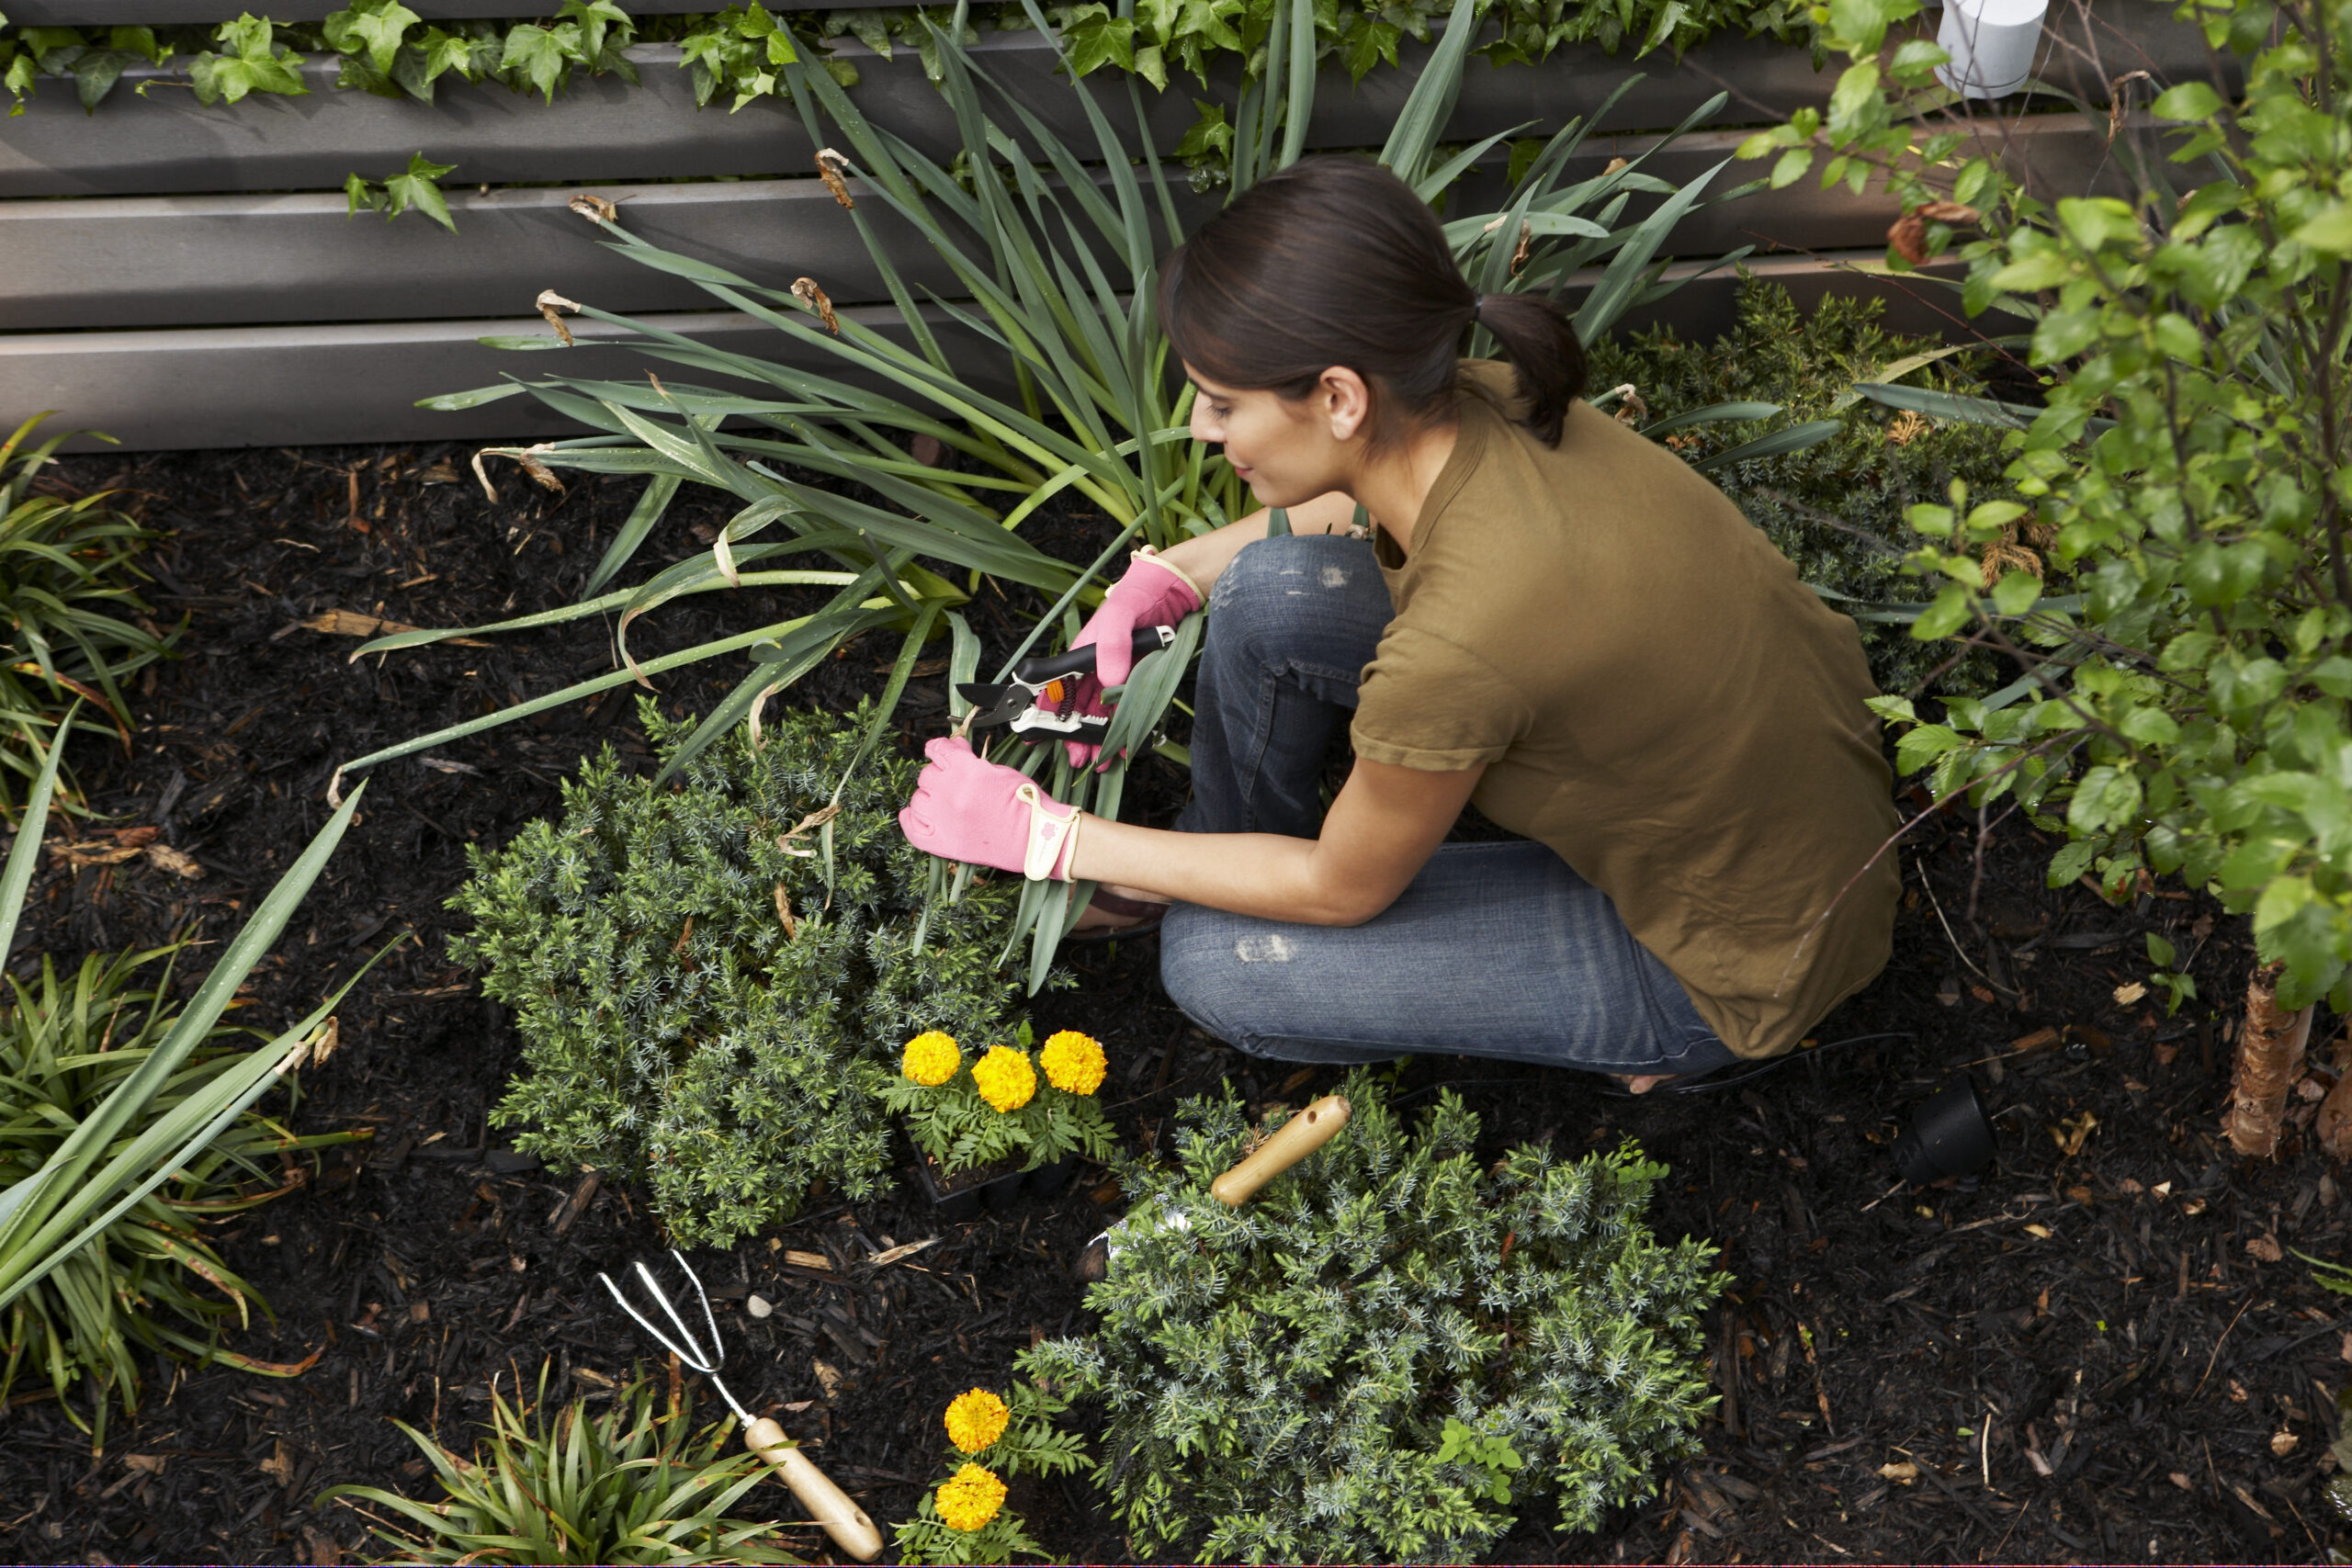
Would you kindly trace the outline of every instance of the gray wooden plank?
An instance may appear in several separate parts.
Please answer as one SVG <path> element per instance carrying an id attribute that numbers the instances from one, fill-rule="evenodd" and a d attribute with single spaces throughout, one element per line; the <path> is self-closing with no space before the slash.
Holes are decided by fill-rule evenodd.
<path id="1" fill-rule="evenodd" d="M 560 186 L 454 194 L 455 236 L 414 214 L 389 223 L 369 214 L 348 218 L 342 197 L 318 193 L 120 197 L 0 202 L 0 253 L 13 259 L 0 288 L 0 331 L 463 318 L 525 310 L 542 287 L 624 313 L 710 309 L 713 299 L 695 285 L 628 260 L 565 207 L 571 192 Z M 619 203 L 631 233 L 777 288 L 811 275 L 842 304 L 885 302 L 888 296 L 848 212 L 814 178 L 600 187 L 599 194 Z M 1849 250 L 1881 244 L 1895 209 L 1882 194 L 1823 189 L 1813 180 L 1699 209 L 1678 227 L 1667 254 L 1713 256 L 1744 244 L 1798 251 Z M 2002 133 L 2014 166 L 2030 170 L 2047 196 L 2117 190 L 2116 170 L 2102 135 L 2072 117 L 2041 117 Z M 861 207 L 911 287 L 959 294 L 951 268 L 888 209 L 871 200 Z M 1692 132 L 1658 153 L 1646 167 L 1680 184 L 1731 154 L 1744 132 Z M 1581 151 L 1569 177 L 1596 175 L 1611 159 L 1642 155 L 1655 137 L 1593 138 Z M 1453 198 L 1455 212 L 1500 203 L 1505 195 L 1499 164 L 1469 176 Z M 1182 190 L 1179 205 L 1188 224 L 1206 217 L 1216 202 Z M 1716 177 L 1718 190 L 1757 176 L 1762 165 L 1734 164 Z"/>
<path id="2" fill-rule="evenodd" d="M 59 410 L 61 426 L 107 431 L 130 450 L 438 440 L 544 439 L 569 433 L 561 422 L 526 397 L 514 397 L 454 414 L 415 409 L 420 398 L 492 383 L 506 372 L 532 376 L 560 364 L 566 372 L 632 378 L 653 361 L 592 344 L 612 333 L 593 322 L 577 329 L 592 348 L 525 355 L 485 348 L 474 340 L 485 334 L 546 331 L 535 316 L 504 319 L 0 335 L 0 408 Z M 1872 271 L 1882 253 L 1764 258 L 1752 266 L 1757 276 L 1783 284 L 1807 307 L 1830 293 L 1876 295 L 1889 299 L 1889 324 L 1905 332 L 1972 337 L 1950 289 L 1923 278 L 1895 278 Z M 1626 327 L 1666 321 L 1687 338 L 1712 338 L 1732 326 L 1736 280 L 1721 274 L 1702 277 L 1628 318 Z M 649 321 L 732 351 L 837 364 L 742 316 L 724 311 L 649 316 Z M 949 333 L 956 365 L 976 387 L 1001 383 L 1001 357 L 976 342 Z M 849 312 L 887 331 L 895 320 L 886 309 Z M 698 379 L 664 364 L 664 378 Z"/>

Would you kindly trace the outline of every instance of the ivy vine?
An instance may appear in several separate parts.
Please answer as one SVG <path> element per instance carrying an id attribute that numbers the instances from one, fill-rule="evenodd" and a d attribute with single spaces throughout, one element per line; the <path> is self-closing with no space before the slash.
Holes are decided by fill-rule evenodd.
<path id="1" fill-rule="evenodd" d="M 702 105 L 726 96 L 731 109 L 780 90 L 775 67 L 796 59 L 795 36 L 820 46 L 850 36 L 886 58 L 912 47 L 936 79 L 926 23 L 946 24 L 949 6 L 771 12 L 756 1 L 707 14 L 634 17 L 613 0 L 565 0 L 551 19 L 426 22 L 400 0 L 359 0 L 317 23 L 281 23 L 248 14 L 216 27 L 11 27 L 0 14 L 0 79 L 20 114 L 41 77 L 71 80 L 84 108 L 96 110 L 129 68 L 141 62 L 186 73 L 142 82 L 141 95 L 166 86 L 191 89 L 201 103 L 236 102 L 252 93 L 303 96 L 302 56 L 338 57 L 335 88 L 433 102 L 436 84 L 448 75 L 553 99 L 578 72 L 639 80 L 624 51 L 633 42 L 676 42 Z M 1276 0 L 1136 0 L 1124 15 L 1098 0 L 1046 5 L 1045 15 L 1069 39 L 1077 75 L 1110 66 L 1139 75 L 1161 91 L 1184 75 L 1205 87 L 1211 69 L 1226 55 L 1240 56 L 1246 73 L 1260 66 Z M 1565 43 L 1684 51 L 1715 31 L 1736 28 L 1790 40 L 1809 37 L 1812 25 L 1804 0 L 1494 0 L 1489 8 L 1499 31 L 1481 51 L 1495 63 L 1538 63 Z M 1356 81 L 1382 63 L 1394 66 L 1404 39 L 1428 40 L 1458 0 L 1315 0 L 1318 55 L 1341 58 Z M 971 6 L 970 30 L 1023 30 L 1031 25 L 1019 0 Z M 846 61 L 828 60 L 836 76 L 851 85 L 856 73 Z M 1193 141 L 1213 144 L 1207 105 Z"/>

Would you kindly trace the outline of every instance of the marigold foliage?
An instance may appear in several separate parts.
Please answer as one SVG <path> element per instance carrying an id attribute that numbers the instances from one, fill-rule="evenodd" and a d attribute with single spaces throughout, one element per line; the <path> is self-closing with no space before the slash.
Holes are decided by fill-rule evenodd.
<path id="1" fill-rule="evenodd" d="M 928 1087 L 938 1087 L 951 1079 L 964 1064 L 960 1049 L 953 1037 L 938 1031 L 930 1031 L 907 1042 L 901 1059 L 901 1073 L 908 1080 Z"/>
<path id="2" fill-rule="evenodd" d="M 1031 1537 L 1018 1515 L 1002 1506 L 1009 1492 L 1002 1478 L 1073 1472 L 1084 1460 L 1079 1438 L 1055 1430 L 1054 1418 L 1067 1409 L 1067 1403 L 1033 1383 L 1020 1382 L 1012 1387 L 1009 1403 L 979 1388 L 958 1396 L 949 1406 L 945 1424 L 956 1447 L 945 1461 L 956 1467 L 949 1478 L 922 1499 L 917 1517 L 896 1526 L 895 1541 L 902 1562 L 910 1564 L 1002 1564 L 1015 1558 L 1052 1561 Z"/>
<path id="3" fill-rule="evenodd" d="M 1072 1092 L 1055 1080 L 1052 1064 L 1043 1085 L 1024 1049 L 1000 1044 L 933 1085 L 907 1070 L 887 1081 L 882 1091 L 887 1109 L 903 1118 L 912 1144 L 946 1175 L 1016 1157 L 1029 1169 L 1078 1152 L 1101 1160 L 1115 1148 L 1115 1135 L 1091 1092 Z M 1064 1031 L 1048 1041 L 1047 1054 L 1073 1081 L 1085 1081 L 1085 1049 L 1093 1051 L 1093 1084 L 1098 1088 L 1103 1072 L 1101 1047 L 1082 1034 Z M 1022 1022 L 1017 1037 L 1024 1048 L 1034 1036 L 1029 1023 Z M 1054 1039 L 1066 1041 L 1058 1054 L 1054 1051 Z"/>
<path id="4" fill-rule="evenodd" d="M 1091 1095 L 1099 1090 L 1107 1071 L 1106 1056 L 1100 1043 L 1091 1037 L 1078 1032 L 1065 1030 L 1049 1036 L 1040 1053 L 1039 1063 L 1050 1085 L 1071 1094 Z"/>
<path id="5" fill-rule="evenodd" d="M 981 1097 L 1000 1112 L 1009 1114 L 1028 1104 L 1037 1089 L 1036 1073 L 1025 1052 L 1003 1045 L 992 1046 L 973 1067 L 972 1077 Z"/>
<path id="6" fill-rule="evenodd" d="M 953 1400 L 944 1415 L 944 1424 L 952 1444 L 965 1454 L 975 1454 L 995 1443 L 1003 1435 L 1010 1418 L 1010 1409 L 1001 1398 L 986 1389 L 975 1388 Z"/>
<path id="7" fill-rule="evenodd" d="M 1357 1071 L 1342 1086 L 1354 1112 L 1344 1133 L 1235 1212 L 1210 1198 L 1209 1182 L 1242 1155 L 1250 1130 L 1232 1093 L 1182 1108 L 1176 1169 L 1124 1162 L 1121 1181 L 1136 1197 L 1107 1278 L 1088 1294 L 1102 1323 L 1091 1336 L 1047 1341 L 1020 1359 L 1023 1375 L 1102 1407 L 1106 1421 L 1094 1476 L 1145 1560 L 1360 1562 L 1473 1561 L 1512 1526 L 1514 1506 L 1548 1497 L 1563 1529 L 1592 1529 L 1608 1509 L 1651 1495 L 1655 1461 L 1695 1449 L 1694 1427 L 1711 1403 L 1701 1357 L 1700 1315 L 1727 1281 L 1703 1242 L 1660 1243 L 1643 1224 L 1651 1187 L 1665 1171 L 1632 1145 L 1571 1161 L 1524 1145 L 1485 1170 L 1473 1156 L 1479 1121 L 1450 1093 L 1408 1134 L 1370 1072 Z M 1498 1486 L 1496 1465 L 1506 1452 L 1524 1461 Z"/>
<path id="8" fill-rule="evenodd" d="M 526 1068 L 493 1114 L 499 1125 L 523 1127 L 516 1145 L 556 1164 L 588 1163 L 642 1185 L 680 1244 L 717 1247 L 797 1213 L 810 1181 L 821 1178 L 847 1197 L 871 1194 L 887 1162 L 887 1122 L 877 1098 L 900 1042 L 931 1030 L 968 1036 L 1005 1032 L 1012 990 L 996 972 L 1013 890 L 987 883 L 931 911 L 922 952 L 913 942 L 929 887 L 929 862 L 906 843 L 894 815 L 911 786 L 911 766 L 889 753 L 851 769 L 865 724 L 859 716 L 786 713 L 759 749 L 740 730 L 695 757 L 673 789 L 624 773 L 609 748 L 565 786 L 561 820 L 534 822 L 498 853 L 471 852 L 474 875 L 451 903 L 477 923 L 449 945 L 453 958 L 484 973 L 484 994 L 514 1008 Z M 658 755 L 674 754 L 692 725 L 663 720 L 649 701 L 640 710 Z M 839 789 L 839 813 L 822 825 L 809 823 Z"/>

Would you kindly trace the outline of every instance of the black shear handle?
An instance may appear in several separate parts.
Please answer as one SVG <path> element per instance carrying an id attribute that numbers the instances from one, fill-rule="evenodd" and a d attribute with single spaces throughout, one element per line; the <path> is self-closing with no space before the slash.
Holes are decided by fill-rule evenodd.
<path id="1" fill-rule="evenodd" d="M 1023 660 L 1014 666 L 1013 676 L 1022 684 L 1035 688 L 1059 678 L 1093 673 L 1096 649 L 1093 645 L 1086 645 L 1057 654 L 1034 656 Z M 1139 661 L 1148 655 L 1171 647 L 1176 639 L 1173 628 L 1159 626 L 1137 627 L 1130 643 L 1133 660 Z"/>

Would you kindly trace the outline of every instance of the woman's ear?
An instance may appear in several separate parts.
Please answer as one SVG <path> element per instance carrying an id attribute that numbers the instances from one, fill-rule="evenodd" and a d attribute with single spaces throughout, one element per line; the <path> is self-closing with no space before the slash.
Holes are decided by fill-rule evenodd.
<path id="1" fill-rule="evenodd" d="M 1330 367 L 1320 376 L 1315 395 L 1335 441 L 1346 443 L 1366 427 L 1371 416 L 1371 394 L 1368 385 L 1357 371 L 1344 367 Z"/>

